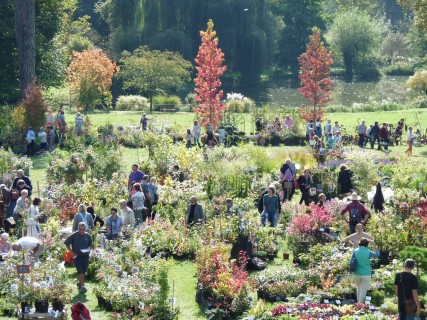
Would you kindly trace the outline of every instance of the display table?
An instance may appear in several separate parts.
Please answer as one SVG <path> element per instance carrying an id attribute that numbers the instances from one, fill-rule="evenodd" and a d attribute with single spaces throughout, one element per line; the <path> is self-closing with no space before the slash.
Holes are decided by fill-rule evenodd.
<path id="1" fill-rule="evenodd" d="M 65 319 L 67 318 L 67 314 L 66 311 L 61 311 L 63 312 L 58 312 L 58 316 L 56 317 L 53 316 L 49 313 L 43 313 L 35 312 L 25 313 L 24 315 L 24 319 Z M 22 316 L 22 312 L 20 311 L 19 310 L 17 319 L 23 319 Z"/>

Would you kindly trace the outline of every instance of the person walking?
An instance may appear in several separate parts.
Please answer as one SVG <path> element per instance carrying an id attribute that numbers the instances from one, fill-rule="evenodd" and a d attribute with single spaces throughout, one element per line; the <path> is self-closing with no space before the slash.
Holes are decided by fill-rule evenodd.
<path id="1" fill-rule="evenodd" d="M 375 142 L 378 141 L 378 150 L 381 150 L 380 140 L 379 136 L 380 132 L 380 128 L 378 122 L 379 121 L 375 121 L 374 125 L 372 128 L 370 132 L 371 138 L 371 149 L 373 149 L 375 145 Z"/>
<path id="2" fill-rule="evenodd" d="M 78 206 L 78 213 L 76 213 L 74 217 L 72 230 L 74 232 L 78 231 L 78 226 L 82 221 L 85 225 L 87 231 L 90 231 L 94 229 L 94 222 L 92 216 L 88 213 L 87 212 L 86 207 L 83 203 Z"/>
<path id="3" fill-rule="evenodd" d="M 369 240 L 373 240 L 372 236 L 364 231 L 364 227 L 363 224 L 359 223 L 360 224 L 357 224 L 355 228 L 356 232 L 351 234 L 342 240 L 342 242 L 346 243 L 350 243 L 356 250 L 359 246 L 360 241 L 364 238 Z"/>
<path id="4" fill-rule="evenodd" d="M 86 225 L 83 221 L 78 224 L 78 230 L 71 234 L 64 242 L 68 250 L 73 254 L 74 260 L 78 275 L 78 283 L 79 293 L 86 293 L 87 291 L 84 285 L 85 283 L 85 275 L 88 269 L 89 263 L 89 256 L 90 250 L 92 246 L 92 239 L 90 235 L 86 231 Z"/>
<path id="5" fill-rule="evenodd" d="M 303 201 L 307 207 L 310 203 L 310 189 L 313 184 L 312 178 L 311 176 L 311 172 L 309 169 L 305 169 L 303 175 L 300 176 L 297 180 L 301 194 L 302 194 L 301 198 L 299 202 L 301 205 Z"/>
<path id="6" fill-rule="evenodd" d="M 40 143 L 41 149 L 47 151 L 47 142 L 48 144 L 47 133 L 45 131 L 44 127 L 40 127 L 40 129 L 38 133 L 38 136 L 40 140 Z"/>
<path id="7" fill-rule="evenodd" d="M 352 201 L 341 211 L 341 216 L 344 217 L 345 212 L 349 212 L 349 218 L 344 220 L 349 224 L 350 234 L 356 233 L 356 225 L 360 223 L 365 225 L 371 215 L 364 205 L 359 202 L 359 198 L 357 193 L 352 193 L 351 198 Z"/>
<path id="8" fill-rule="evenodd" d="M 267 220 L 270 224 L 270 227 L 277 227 L 277 224 L 279 212 L 279 201 L 278 197 L 275 193 L 275 188 L 272 184 L 268 189 L 268 193 L 263 196 L 263 212 L 261 218 L 261 223 L 265 228 Z"/>
<path id="9" fill-rule="evenodd" d="M 285 162 L 280 169 L 280 176 L 282 187 L 284 192 L 283 201 L 281 202 L 289 201 L 291 200 L 294 193 L 295 193 L 294 176 L 294 172 L 292 169 L 292 163 L 290 158 L 287 158 Z"/>
<path id="10" fill-rule="evenodd" d="M 412 272 L 415 266 L 415 261 L 411 259 L 407 259 L 404 264 L 404 271 L 396 274 L 394 282 L 395 288 L 395 294 L 398 299 L 398 304 L 399 320 L 415 320 L 415 317 L 419 315 L 421 311 L 421 304 L 419 299 L 418 290 L 418 280 L 416 276 L 412 274 Z M 406 311 L 405 304 L 405 300 L 409 300 L 411 299 L 415 302 L 414 311 L 410 313 Z"/>
<path id="11" fill-rule="evenodd" d="M 405 152 L 406 153 L 412 156 L 412 150 L 414 141 L 416 137 L 413 133 L 413 128 L 410 126 L 407 133 L 406 140 L 408 147 Z"/>
<path id="12" fill-rule="evenodd" d="M 83 117 L 82 117 L 80 112 L 77 112 L 75 120 L 75 132 L 77 136 L 81 136 L 83 134 L 83 130 L 84 122 Z"/>
<path id="13" fill-rule="evenodd" d="M 193 135 L 190 129 L 187 129 L 186 136 L 186 146 L 187 148 L 191 148 L 192 146 Z"/>
<path id="14" fill-rule="evenodd" d="M 354 254 L 356 258 L 356 269 L 354 273 L 354 277 L 357 288 L 357 303 L 364 303 L 366 296 L 367 291 L 369 288 L 371 280 L 372 271 L 370 263 L 370 258 L 378 258 L 380 255 L 377 246 L 373 240 L 362 238 L 359 243 L 359 248 L 354 250 Z M 371 251 L 368 247 L 369 243 L 375 251 Z"/>
<path id="15" fill-rule="evenodd" d="M 383 125 L 380 130 L 380 140 L 382 144 L 383 145 L 385 150 L 388 150 L 389 136 L 390 135 L 389 131 L 387 127 L 388 125 L 387 123 L 383 123 Z"/>

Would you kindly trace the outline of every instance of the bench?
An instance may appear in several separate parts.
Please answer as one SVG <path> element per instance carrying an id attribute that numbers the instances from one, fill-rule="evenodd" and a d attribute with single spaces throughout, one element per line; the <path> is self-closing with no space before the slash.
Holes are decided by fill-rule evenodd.
<path id="1" fill-rule="evenodd" d="M 164 108 L 160 109 L 160 112 L 177 112 L 177 109 L 175 108 Z"/>

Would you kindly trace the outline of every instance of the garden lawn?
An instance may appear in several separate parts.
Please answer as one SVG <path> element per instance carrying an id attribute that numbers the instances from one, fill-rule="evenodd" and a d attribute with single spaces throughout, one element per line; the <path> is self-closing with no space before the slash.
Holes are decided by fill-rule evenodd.
<path id="1" fill-rule="evenodd" d="M 409 109 L 405 110 L 370 112 L 344 113 L 330 113 L 325 116 L 333 122 L 336 121 L 345 126 L 349 134 L 354 134 L 356 126 L 361 122 L 361 119 L 365 119 L 367 125 L 373 124 L 375 121 L 392 123 L 395 127 L 397 123 L 402 117 L 406 120 L 406 124 L 418 129 L 419 127 L 416 117 L 416 114 L 422 127 L 420 129 L 424 131 L 427 129 L 427 109 Z M 98 111 L 88 114 L 90 120 L 93 126 L 97 127 L 109 123 L 115 126 L 120 125 L 124 126 L 131 125 L 138 125 L 142 115 L 145 112 L 125 111 Z M 165 113 L 155 112 L 151 114 L 147 113 L 149 119 L 167 120 L 171 122 L 173 129 L 184 134 L 187 128 L 192 129 L 195 114 L 191 112 L 187 112 Z M 253 120 L 252 114 L 242 114 L 241 121 L 238 125 L 239 129 L 249 134 L 255 130 Z M 66 121 L 71 124 L 75 116 L 75 112 L 66 111 Z M 283 114 L 279 115 L 283 119 L 287 109 L 283 109 Z"/>

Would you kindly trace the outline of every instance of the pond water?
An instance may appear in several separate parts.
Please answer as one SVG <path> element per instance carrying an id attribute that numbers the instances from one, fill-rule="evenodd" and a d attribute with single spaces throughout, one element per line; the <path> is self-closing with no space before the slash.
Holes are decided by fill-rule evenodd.
<path id="1" fill-rule="evenodd" d="M 351 106 L 354 104 L 364 104 L 376 102 L 383 103 L 389 102 L 400 103 L 406 103 L 408 99 L 406 84 L 408 77 L 400 76 L 383 76 L 379 81 L 363 82 L 346 82 L 341 78 L 333 78 L 334 83 L 332 88 L 333 92 L 333 101 L 329 105 L 336 105 Z M 270 87 L 262 89 L 258 87 L 248 88 L 239 92 L 237 87 L 234 92 L 238 92 L 253 99 L 258 103 L 264 103 L 268 102 L 272 105 L 299 106 L 308 100 L 301 97 L 297 89 L 299 85 L 299 80 L 293 80 L 272 87 L 270 82 Z"/>

